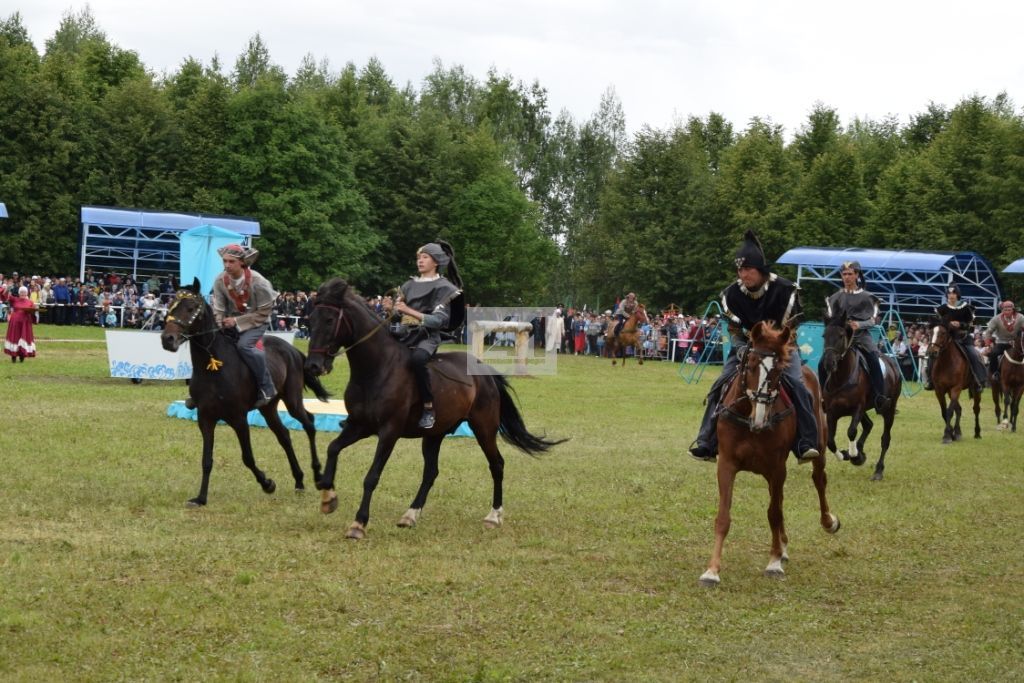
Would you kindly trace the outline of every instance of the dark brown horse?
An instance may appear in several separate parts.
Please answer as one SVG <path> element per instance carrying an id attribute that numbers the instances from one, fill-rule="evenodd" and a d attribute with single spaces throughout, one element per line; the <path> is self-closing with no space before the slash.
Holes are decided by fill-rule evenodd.
<path id="1" fill-rule="evenodd" d="M 640 324 L 647 323 L 648 319 L 644 305 L 639 303 L 636 310 L 623 322 L 622 328 L 616 336 L 615 331 L 615 324 L 610 324 L 606 332 L 606 340 L 605 347 L 607 355 L 612 358 L 612 365 L 616 364 L 616 358 L 621 356 L 623 368 L 626 360 L 625 352 L 626 348 L 632 346 L 634 350 L 634 356 L 639 364 L 643 364 L 643 354 Z"/>
<path id="2" fill-rule="evenodd" d="M 767 576 L 780 577 L 784 575 L 783 562 L 788 560 L 787 547 L 788 542 L 783 513 L 783 490 L 787 474 L 787 460 L 796 436 L 796 419 L 791 403 L 782 390 L 781 380 L 793 347 L 793 332 L 787 327 L 780 331 L 764 323 L 758 323 L 751 331 L 751 342 L 742 357 L 737 376 L 728 387 L 722 400 L 723 411 L 717 422 L 718 447 L 717 470 L 719 505 L 715 525 L 715 544 L 708 568 L 699 579 L 703 586 L 717 586 L 721 581 L 719 576 L 723 546 L 731 524 L 731 503 L 736 475 L 742 470 L 760 474 L 767 480 L 770 498 L 768 517 L 772 538 L 769 563 L 764 571 Z M 830 511 L 826 497 L 825 455 L 812 459 L 812 478 L 819 497 L 820 524 L 827 533 L 836 533 L 840 527 L 839 518 Z M 811 392 L 815 406 L 821 406 L 817 380 L 810 368 L 802 367 L 803 382 Z M 819 408 L 817 418 L 820 433 L 818 448 L 823 454 L 826 436 L 823 411 Z"/>
<path id="3" fill-rule="evenodd" d="M 1024 329 L 1018 329 L 1012 339 L 1011 346 L 1004 353 L 1000 360 L 998 382 L 992 384 L 996 405 L 997 420 L 1000 424 L 999 429 L 1004 430 L 1008 428 L 1012 431 L 1016 432 L 1017 420 L 1021 398 L 1024 393 Z"/>
<path id="4" fill-rule="evenodd" d="M 867 360 L 853 344 L 854 331 L 847 323 L 846 311 L 825 319 L 823 351 L 819 370 L 824 408 L 828 425 L 828 448 L 833 453 L 857 466 L 863 465 L 867 456 L 864 445 L 874 425 L 868 413 L 872 405 L 872 388 L 866 364 Z M 871 480 L 883 479 L 885 457 L 891 441 L 891 430 L 896 412 L 896 405 L 902 391 L 902 378 L 894 360 L 884 355 L 880 357 L 885 366 L 885 396 L 891 401 L 887 410 L 882 413 L 883 431 L 881 438 L 881 452 Z M 849 450 L 837 451 L 835 437 L 838 420 L 844 417 L 851 417 L 848 429 Z M 862 429 L 858 438 L 858 425 Z"/>
<path id="5" fill-rule="evenodd" d="M 212 470 L 215 426 L 221 419 L 234 430 L 240 443 L 243 462 L 266 493 L 274 493 L 277 485 L 257 467 L 254 458 L 247 415 L 257 401 L 257 385 L 252 373 L 242 360 L 233 341 L 218 329 L 212 309 L 200 294 L 200 285 L 197 279 L 192 286 L 179 290 L 168 311 L 161 339 L 164 350 L 176 352 L 182 343 L 189 340 L 192 369 L 189 391 L 197 407 L 199 428 L 203 437 L 202 480 L 199 494 L 187 503 L 191 506 L 206 505 L 210 474 Z M 301 423 L 308 437 L 314 478 L 320 478 L 320 466 L 316 449 L 314 419 L 303 405 L 303 386 L 309 387 L 321 401 L 326 401 L 330 395 L 315 375 L 304 370 L 304 354 L 283 340 L 268 335 L 264 340 L 267 365 L 277 392 L 272 401 L 259 410 L 285 452 L 294 478 L 296 490 L 304 490 L 304 477 L 293 448 L 289 432 L 278 415 L 278 401 L 283 400 L 290 414 Z"/>
<path id="6" fill-rule="evenodd" d="M 319 287 L 316 306 L 310 318 L 308 370 L 318 375 L 331 371 L 334 357 L 343 349 L 349 361 L 351 373 L 344 397 L 349 414 L 338 437 L 329 444 L 324 472 L 317 485 L 321 492 L 321 511 L 328 514 L 336 510 L 338 503 L 334 485 L 338 456 L 345 447 L 374 434 L 378 439 L 373 462 L 364 480 L 362 500 L 346 537 L 364 539 L 370 515 L 371 498 L 398 438 L 421 438 L 424 463 L 422 482 L 409 508 L 397 524 L 401 527 L 415 526 L 438 473 L 438 456 L 445 435 L 455 430 L 463 420 L 467 421 L 486 457 L 493 482 L 492 506 L 483 523 L 490 529 L 501 525 L 503 512 L 502 482 L 504 461 L 497 445 L 497 435 L 529 455 L 543 452 L 562 441 L 550 441 L 528 432 L 504 377 L 464 352 L 440 353 L 429 363 L 437 423 L 427 431 L 417 426 L 423 408 L 412 373 L 409 350 L 390 335 L 383 323 L 341 278 L 333 278 Z"/>
<path id="7" fill-rule="evenodd" d="M 972 401 L 975 420 L 974 438 L 981 438 L 980 422 L 979 418 L 981 398 L 981 391 L 974 380 L 970 363 L 965 353 L 953 339 L 953 334 L 947 322 L 943 320 L 933 327 L 929 348 L 930 368 L 933 388 L 939 403 L 945 425 L 942 443 L 947 444 L 960 440 L 962 436 L 960 425 L 962 409 L 959 399 L 963 390 L 967 390 Z M 949 400 L 947 407 L 947 395 Z"/>

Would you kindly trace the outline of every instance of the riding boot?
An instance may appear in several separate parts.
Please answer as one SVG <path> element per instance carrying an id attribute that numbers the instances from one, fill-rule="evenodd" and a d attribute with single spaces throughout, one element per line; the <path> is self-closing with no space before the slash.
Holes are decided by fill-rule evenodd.
<path id="1" fill-rule="evenodd" d="M 796 453 L 798 462 L 802 464 L 820 456 L 818 448 L 819 438 L 816 414 L 811 393 L 802 383 L 786 383 L 793 401 L 796 414 L 797 426 L 797 446 Z"/>
<path id="2" fill-rule="evenodd" d="M 417 426 L 422 429 L 432 429 L 436 419 L 433 407 L 433 397 L 430 377 L 427 364 L 432 356 L 426 349 L 417 348 L 412 351 L 411 358 L 411 364 L 414 376 L 423 404 L 423 410 Z"/>
<path id="3" fill-rule="evenodd" d="M 891 403 L 890 399 L 885 395 L 885 382 L 880 363 L 880 357 L 876 354 L 872 355 L 868 354 L 867 361 L 870 381 L 874 395 L 874 405 L 876 412 L 881 413 L 886 411 Z"/>
<path id="4" fill-rule="evenodd" d="M 707 462 L 715 462 L 717 458 L 718 447 L 717 428 L 718 415 L 722 393 L 734 373 L 723 373 L 712 386 L 706 398 L 706 407 L 697 438 L 690 446 L 688 450 L 692 457 Z"/>
<path id="5" fill-rule="evenodd" d="M 926 390 L 933 390 L 932 375 L 932 365 L 930 356 L 926 356 L 924 362 L 924 370 L 922 379 L 923 383 L 922 389 Z"/>

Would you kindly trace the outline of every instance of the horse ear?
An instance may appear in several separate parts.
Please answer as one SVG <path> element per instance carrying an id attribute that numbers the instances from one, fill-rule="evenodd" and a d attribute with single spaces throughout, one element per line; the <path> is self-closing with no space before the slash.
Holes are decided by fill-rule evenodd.
<path id="1" fill-rule="evenodd" d="M 759 342 L 763 335 L 763 321 L 755 324 L 753 328 L 751 329 L 750 334 L 751 341 L 755 343 Z"/>
<path id="2" fill-rule="evenodd" d="M 197 277 L 195 277 L 191 286 L 192 290 L 196 293 L 201 293 L 201 284 Z"/>
<path id="3" fill-rule="evenodd" d="M 779 338 L 783 346 L 787 345 L 790 341 L 792 337 L 793 330 L 789 325 L 784 325 L 780 334 Z"/>

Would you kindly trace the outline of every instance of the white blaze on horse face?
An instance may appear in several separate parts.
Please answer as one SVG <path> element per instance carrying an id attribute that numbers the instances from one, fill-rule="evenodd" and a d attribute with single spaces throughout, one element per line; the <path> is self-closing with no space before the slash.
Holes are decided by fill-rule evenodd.
<path id="1" fill-rule="evenodd" d="M 937 345 L 938 341 L 939 326 L 934 326 L 933 330 L 931 342 L 932 345 Z"/>
<path id="2" fill-rule="evenodd" d="M 759 363 L 758 384 L 758 394 L 767 389 L 768 377 L 774 365 L 774 358 L 770 356 L 764 356 Z M 760 400 L 756 400 L 754 413 L 753 426 L 755 430 L 762 430 L 766 426 L 767 404 Z"/>

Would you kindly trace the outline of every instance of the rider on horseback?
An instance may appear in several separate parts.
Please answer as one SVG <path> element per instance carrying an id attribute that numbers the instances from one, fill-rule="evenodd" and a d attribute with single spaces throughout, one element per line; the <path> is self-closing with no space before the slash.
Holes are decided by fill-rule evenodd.
<path id="1" fill-rule="evenodd" d="M 629 292 L 616 308 L 614 317 L 617 321 L 611 336 L 618 336 L 629 317 L 635 313 L 639 305 L 635 293 Z"/>
<path id="2" fill-rule="evenodd" d="M 268 280 L 250 267 L 260 254 L 256 249 L 235 244 L 231 244 L 217 249 L 225 268 L 214 281 L 213 293 L 211 302 L 216 322 L 227 335 L 235 337 L 236 347 L 243 361 L 252 372 L 258 385 L 257 408 L 265 406 L 277 394 L 267 366 L 265 354 L 262 348 L 257 346 L 263 337 L 278 294 Z"/>
<path id="3" fill-rule="evenodd" d="M 770 272 L 760 243 L 753 231 L 748 230 L 735 258 L 738 279 L 722 291 L 722 306 L 724 314 L 728 319 L 731 338 L 731 349 L 720 376 L 711 387 L 706 400 L 707 406 L 697 438 L 688 451 L 698 460 L 715 461 L 717 457 L 717 419 L 722 392 L 738 372 L 740 357 L 749 342 L 749 333 L 756 323 L 766 321 L 782 326 L 794 327 L 801 312 L 798 285 Z M 800 352 L 794 346 L 784 377 L 785 385 L 793 401 L 797 420 L 797 460 L 802 463 L 818 457 L 818 430 L 815 407 L 810 393 L 802 382 Z"/>
<path id="4" fill-rule="evenodd" d="M 950 284 L 947 288 L 947 302 L 937 307 L 936 314 L 940 320 L 948 324 L 954 341 L 964 353 L 970 364 L 973 376 L 979 390 L 984 388 L 987 384 L 986 377 L 987 373 L 983 363 L 973 342 L 972 328 L 975 318 L 975 311 L 972 304 L 961 300 L 960 289 L 956 284 Z M 924 389 L 928 390 L 932 389 L 932 363 L 929 362 L 926 372 L 926 379 Z"/>
<path id="5" fill-rule="evenodd" d="M 984 337 L 987 342 L 991 342 L 994 337 L 994 345 L 989 354 L 989 369 L 994 383 L 999 380 L 999 365 L 1001 357 L 1010 346 L 1012 341 L 1013 335 L 1024 327 L 1024 315 L 1016 311 L 1014 302 L 1007 300 L 1001 303 L 1001 313 L 991 318 L 984 333 Z"/>
<path id="6" fill-rule="evenodd" d="M 392 310 L 399 320 L 391 326 L 391 333 L 412 350 L 411 357 L 412 367 L 423 405 L 423 411 L 418 426 L 423 429 L 430 429 L 436 424 L 429 372 L 427 366 L 442 341 L 442 331 L 453 331 L 463 324 L 465 314 L 462 284 L 455 261 L 452 246 L 439 240 L 420 247 L 417 253 L 417 275 L 402 285 Z M 447 278 L 438 273 L 440 267 L 447 267 Z"/>
<path id="7" fill-rule="evenodd" d="M 875 411 L 881 413 L 888 409 L 891 402 L 885 395 L 885 385 L 877 346 L 871 334 L 871 328 L 878 323 L 879 309 L 878 300 L 863 288 L 863 271 L 858 261 L 846 261 L 841 265 L 840 272 L 844 287 L 830 296 L 826 301 L 827 317 L 845 314 L 848 326 L 853 330 L 851 345 L 857 348 L 866 358 L 874 399 Z"/>

